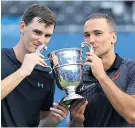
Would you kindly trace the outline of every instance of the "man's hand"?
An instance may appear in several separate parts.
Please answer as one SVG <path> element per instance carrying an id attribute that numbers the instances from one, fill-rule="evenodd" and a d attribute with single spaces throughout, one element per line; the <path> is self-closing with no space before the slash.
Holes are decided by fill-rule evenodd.
<path id="1" fill-rule="evenodd" d="M 91 68 L 93 74 L 97 79 L 102 77 L 105 73 L 102 61 L 97 55 L 92 52 L 87 52 L 86 54 L 88 55 L 86 59 L 86 63 L 85 61 L 84 65 L 89 65 Z"/>
<path id="2" fill-rule="evenodd" d="M 82 100 L 76 100 L 71 104 L 70 111 L 71 115 L 73 119 L 73 120 L 77 121 L 84 122 L 85 119 L 84 114 L 85 109 L 88 103 L 89 102 L 85 99 L 80 99 Z"/>
<path id="3" fill-rule="evenodd" d="M 68 114 L 68 107 L 64 104 L 60 102 L 57 104 L 55 103 L 53 108 L 50 108 L 51 113 L 51 117 L 53 121 L 57 124 L 61 122 L 61 121 L 65 119 Z"/>
<path id="4" fill-rule="evenodd" d="M 31 54 L 26 54 L 23 61 L 22 66 L 20 68 L 21 72 L 25 74 L 26 76 L 30 75 L 34 68 L 36 64 L 40 65 L 44 67 L 47 65 L 44 60 L 43 58 L 45 57 L 41 54 L 39 53 L 29 53 Z"/>
<path id="5" fill-rule="evenodd" d="M 61 104 L 60 102 L 56 104 L 55 102 L 52 108 L 51 107 L 49 112 L 41 112 L 40 115 L 41 119 L 40 122 L 39 127 L 56 127 L 68 114 L 68 109 L 66 105 L 62 103 Z"/>

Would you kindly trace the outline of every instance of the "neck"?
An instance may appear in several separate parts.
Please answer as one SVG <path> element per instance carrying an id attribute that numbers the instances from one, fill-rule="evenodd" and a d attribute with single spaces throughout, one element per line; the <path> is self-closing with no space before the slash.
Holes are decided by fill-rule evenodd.
<path id="1" fill-rule="evenodd" d="M 108 70 L 112 65 L 113 64 L 116 57 L 115 53 L 113 52 L 111 52 L 107 54 L 102 57 L 102 59 L 103 65 L 105 70 Z"/>
<path id="2" fill-rule="evenodd" d="M 22 44 L 20 40 L 14 48 L 13 46 L 13 49 L 15 53 L 16 57 L 18 60 L 19 61 L 22 63 L 24 59 L 25 54 L 27 54 L 27 52 L 24 47 L 23 44 L 23 42 Z"/>

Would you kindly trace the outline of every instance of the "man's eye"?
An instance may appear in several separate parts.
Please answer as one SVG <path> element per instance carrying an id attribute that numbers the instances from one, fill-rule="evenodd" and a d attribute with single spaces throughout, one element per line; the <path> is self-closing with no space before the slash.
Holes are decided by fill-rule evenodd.
<path id="1" fill-rule="evenodd" d="M 45 35 L 45 37 L 51 37 L 51 35 Z"/>
<path id="2" fill-rule="evenodd" d="M 90 35 L 84 35 L 84 37 L 88 37 Z"/>
<path id="3" fill-rule="evenodd" d="M 98 35 L 101 35 L 103 33 L 98 32 L 94 34 Z"/>
<path id="4" fill-rule="evenodd" d="M 42 32 L 36 31 L 34 31 L 34 33 L 40 35 L 41 33 Z"/>

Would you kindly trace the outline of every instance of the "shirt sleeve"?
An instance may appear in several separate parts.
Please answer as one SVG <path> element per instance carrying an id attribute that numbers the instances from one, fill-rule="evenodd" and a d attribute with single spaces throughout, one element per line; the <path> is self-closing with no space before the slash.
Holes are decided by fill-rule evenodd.
<path id="1" fill-rule="evenodd" d="M 130 68 L 128 74 L 127 78 L 128 76 L 127 86 L 127 90 L 126 91 L 128 94 L 135 95 L 135 62 Z"/>
<path id="2" fill-rule="evenodd" d="M 47 99 L 46 97 L 42 105 L 41 106 L 40 110 L 43 111 L 48 111 L 51 109 L 49 108 L 53 106 L 54 99 L 55 87 L 56 83 L 55 85 L 55 80 L 54 82 L 49 94 L 48 93 Z"/>

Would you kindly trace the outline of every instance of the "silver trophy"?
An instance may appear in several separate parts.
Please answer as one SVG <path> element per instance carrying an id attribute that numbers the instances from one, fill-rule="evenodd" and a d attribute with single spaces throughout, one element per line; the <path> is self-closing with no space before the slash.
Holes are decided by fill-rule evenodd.
<path id="1" fill-rule="evenodd" d="M 63 102 L 68 105 L 70 105 L 71 101 L 75 99 L 81 99 L 85 97 L 80 96 L 82 95 L 76 94 L 76 89 L 80 84 L 82 80 L 82 76 L 84 68 L 83 69 L 83 64 L 82 60 L 83 58 L 83 54 L 82 56 L 83 49 L 82 49 L 83 47 L 87 46 L 85 47 L 89 50 L 87 51 L 92 51 L 93 49 L 90 43 L 84 42 L 83 43 L 82 41 L 81 46 L 82 48 L 66 48 L 57 50 L 50 53 L 48 56 L 50 60 L 51 62 L 52 60 L 52 68 L 54 71 L 54 75 L 55 73 L 58 88 L 65 91 L 67 95 L 61 99 L 61 102 Z"/>
<path id="2" fill-rule="evenodd" d="M 85 47 L 89 50 L 87 51 L 93 51 L 93 49 L 89 42 L 82 42 L 81 45 L 82 48 L 66 48 L 57 50 L 52 52 L 48 54 L 48 58 L 43 60 L 48 61 L 48 60 L 51 62 L 52 66 L 53 67 L 49 66 L 45 67 L 50 69 L 49 73 L 52 73 L 52 70 L 54 70 L 54 72 L 56 79 L 58 88 L 65 91 L 67 95 L 61 99 L 61 102 L 63 102 L 68 105 L 70 105 L 71 101 L 77 99 L 81 99 L 85 98 L 78 94 L 76 94 L 76 88 L 81 84 L 83 71 L 84 70 L 83 65 L 83 64 L 82 60 L 84 56 L 82 55 L 83 49 L 81 49 Z M 45 45 L 41 45 L 41 46 L 37 48 L 36 52 L 39 53 L 44 52 L 42 51 L 47 50 L 47 46 Z M 42 70 L 46 69 L 44 67 L 40 66 L 36 66 L 36 69 Z"/>

